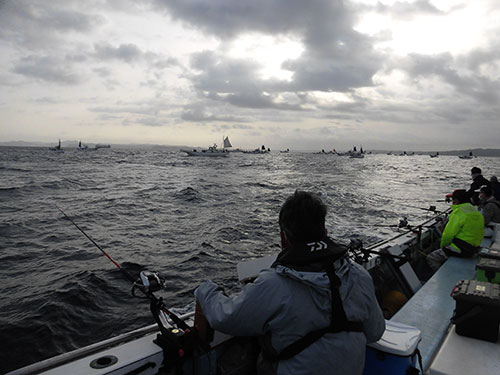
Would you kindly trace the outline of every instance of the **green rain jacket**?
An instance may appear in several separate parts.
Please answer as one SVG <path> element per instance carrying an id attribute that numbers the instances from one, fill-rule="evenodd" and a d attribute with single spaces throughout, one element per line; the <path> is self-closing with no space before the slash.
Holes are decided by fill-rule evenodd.
<path id="1" fill-rule="evenodd" d="M 464 203 L 456 205 L 452 205 L 452 212 L 449 217 L 449 220 L 442 234 L 440 247 L 451 246 L 455 250 L 460 253 L 461 251 L 456 245 L 452 243 L 453 239 L 457 238 L 467 242 L 468 243 L 473 246 L 479 246 L 483 240 L 484 234 L 484 218 L 477 208 L 469 203 Z"/>

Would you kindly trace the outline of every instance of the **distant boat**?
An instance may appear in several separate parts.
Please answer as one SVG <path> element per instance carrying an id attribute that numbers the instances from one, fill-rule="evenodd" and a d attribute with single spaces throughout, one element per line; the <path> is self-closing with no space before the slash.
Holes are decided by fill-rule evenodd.
<path id="1" fill-rule="evenodd" d="M 243 153 L 250 154 L 264 154 L 270 152 L 270 148 L 266 148 L 263 144 L 260 149 L 258 148 L 254 150 L 248 151 L 243 151 Z"/>
<path id="2" fill-rule="evenodd" d="M 96 148 L 89 148 L 88 145 L 83 145 L 81 141 L 79 141 L 78 148 L 78 150 L 85 151 L 94 151 L 98 149 Z"/>
<path id="3" fill-rule="evenodd" d="M 435 158 L 439 156 L 439 152 L 436 152 L 436 154 L 430 154 L 431 159 L 432 158 Z"/>
<path id="4" fill-rule="evenodd" d="M 218 149 L 216 144 L 207 148 L 209 149 L 195 150 L 197 149 L 189 150 L 180 150 L 186 153 L 190 156 L 216 157 L 226 157 L 230 154 L 227 148 L 233 147 L 227 136 L 224 138 L 223 136 L 223 149 Z"/>
<path id="5" fill-rule="evenodd" d="M 363 153 L 359 152 L 360 153 L 353 153 L 348 156 L 351 158 L 363 158 L 365 157 Z"/>
<path id="6" fill-rule="evenodd" d="M 280 153 L 289 153 L 289 148 L 285 149 L 287 150 L 280 150 Z"/>
<path id="7" fill-rule="evenodd" d="M 474 157 L 472 153 L 472 151 L 468 153 L 470 154 L 468 155 L 462 155 L 458 157 L 461 159 L 472 159 Z"/>
<path id="8" fill-rule="evenodd" d="M 58 144 L 58 145 L 54 147 L 48 149 L 51 151 L 53 151 L 63 153 L 64 151 L 61 147 L 61 143 L 60 138 Z"/>
<path id="9" fill-rule="evenodd" d="M 95 147 L 95 149 L 105 148 L 109 148 L 111 147 L 110 144 L 96 144 Z"/>

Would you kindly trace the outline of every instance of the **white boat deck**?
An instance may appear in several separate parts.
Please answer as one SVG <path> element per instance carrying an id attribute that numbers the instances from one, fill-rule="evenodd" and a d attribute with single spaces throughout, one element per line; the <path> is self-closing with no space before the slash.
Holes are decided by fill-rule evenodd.
<path id="1" fill-rule="evenodd" d="M 452 325 L 446 333 L 443 343 L 435 355 L 434 359 L 430 365 L 427 373 L 430 375 L 459 375 L 482 374 L 500 374 L 500 339 L 495 343 L 459 335 L 455 331 L 455 325 Z M 484 239 L 481 246 L 496 250 L 500 250 L 500 224 L 495 226 L 491 237 Z"/>
<path id="2" fill-rule="evenodd" d="M 453 288 L 460 279 L 474 279 L 477 259 L 450 257 L 432 277 L 394 316 L 391 320 L 416 327 L 421 330 L 422 340 L 419 346 L 425 373 L 432 375 L 500 374 L 500 342 L 494 343 L 461 336 L 455 333 L 455 326 L 450 323 L 455 307 L 455 301 L 450 295 Z M 500 247 L 500 225 L 497 225 L 491 238 L 485 238 L 482 247 L 495 248 Z"/>
<path id="3" fill-rule="evenodd" d="M 494 343 L 467 337 L 461 336 L 455 333 L 455 324 L 450 328 L 443 343 L 429 369 L 428 374 L 433 375 L 447 375 L 496 374 L 500 374 L 500 342 Z"/>

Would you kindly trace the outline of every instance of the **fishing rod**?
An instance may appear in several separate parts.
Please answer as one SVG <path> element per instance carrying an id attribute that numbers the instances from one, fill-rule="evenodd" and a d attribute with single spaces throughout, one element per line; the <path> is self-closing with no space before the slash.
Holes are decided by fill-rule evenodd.
<path id="1" fill-rule="evenodd" d="M 398 238 L 403 236 L 414 231 L 417 228 L 421 228 L 425 226 L 426 224 L 439 217 L 451 211 L 451 207 L 441 212 L 440 213 L 433 216 L 422 223 L 418 225 L 412 227 L 406 231 L 403 232 L 389 239 L 378 242 L 371 245 L 366 248 L 365 250 L 371 250 L 374 248 Z"/>
<path id="2" fill-rule="evenodd" d="M 407 222 L 405 224 L 406 218 L 400 221 L 400 225 L 404 224 L 407 230 L 391 238 L 381 241 L 372 244 L 365 248 L 363 245 L 361 240 L 357 239 L 351 239 L 351 243 L 348 246 L 355 258 L 353 258 L 357 261 L 356 259 L 363 261 L 367 261 L 369 254 L 373 254 L 385 257 L 396 259 L 400 261 L 405 261 L 406 256 L 402 255 L 396 255 L 388 253 L 377 251 L 373 249 L 403 236 L 409 233 L 415 233 L 416 229 L 420 230 L 424 227 L 431 221 L 436 219 L 450 211 L 451 211 L 451 207 L 445 211 L 441 212 L 418 225 L 414 226 L 410 226 Z M 363 254 L 361 257 L 360 253 Z"/>
<path id="3" fill-rule="evenodd" d="M 139 289 L 151 302 L 151 309 L 162 311 L 179 327 L 183 329 L 187 334 L 192 330 L 184 321 L 166 307 L 161 297 L 159 298 L 152 293 L 164 288 L 164 281 L 157 272 L 145 271 L 141 271 L 140 275 L 140 279 L 136 280 L 133 276 L 116 261 L 98 244 L 69 216 L 56 204 L 54 204 L 63 215 L 67 219 L 96 247 L 120 270 L 127 279 L 133 283 L 132 294 L 133 296 L 137 297 L 134 293 L 135 289 Z M 162 324 L 156 320 L 162 330 Z M 155 320 L 157 317 L 153 310 L 153 312 Z"/>
<path id="4" fill-rule="evenodd" d="M 425 208 L 411 205 L 404 204 L 400 204 L 401 206 L 418 209 L 434 213 L 439 214 L 446 212 L 444 211 L 438 211 L 436 206 L 432 205 L 429 206 L 429 208 Z M 439 200 L 438 202 L 440 202 Z M 443 201 L 444 203 L 444 200 Z"/>

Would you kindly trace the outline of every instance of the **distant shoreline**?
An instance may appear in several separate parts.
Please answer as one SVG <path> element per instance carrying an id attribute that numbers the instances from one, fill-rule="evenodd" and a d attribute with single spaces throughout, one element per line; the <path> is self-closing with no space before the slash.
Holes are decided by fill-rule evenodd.
<path id="1" fill-rule="evenodd" d="M 453 150 L 437 150 L 429 151 L 407 150 L 373 150 L 367 149 L 366 151 L 375 154 L 385 154 L 390 152 L 395 155 L 405 152 L 417 155 L 427 155 L 439 153 L 439 155 L 446 156 L 453 156 L 468 155 L 471 151 L 474 156 L 483 157 L 500 157 L 500 149 L 484 148 L 473 148 L 475 149 Z M 126 149 L 127 148 L 154 149 L 179 150 L 185 148 L 190 149 L 194 146 L 179 145 L 143 144 L 114 144 L 106 142 L 106 144 L 110 144 L 112 148 Z M 53 147 L 57 143 L 39 142 L 10 141 L 12 142 L 0 142 L 0 147 Z M 67 149 L 78 148 L 78 141 L 65 141 L 62 146 Z M 296 150 L 296 152 L 316 152 L 319 150 Z M 94 147 L 96 143 L 84 143 L 90 147 Z"/>

